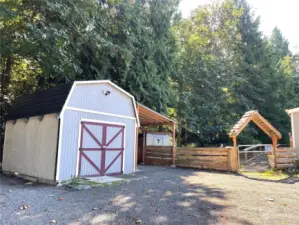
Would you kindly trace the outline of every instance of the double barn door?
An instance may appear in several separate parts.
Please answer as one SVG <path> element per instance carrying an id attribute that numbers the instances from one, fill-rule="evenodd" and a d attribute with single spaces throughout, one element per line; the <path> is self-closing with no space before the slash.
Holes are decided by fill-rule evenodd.
<path id="1" fill-rule="evenodd" d="M 123 125 L 111 124 L 96 122 L 92 122 L 82 121 L 81 124 L 81 132 L 79 150 L 79 176 L 85 177 L 122 174 L 123 170 L 124 142 L 125 127 Z"/>

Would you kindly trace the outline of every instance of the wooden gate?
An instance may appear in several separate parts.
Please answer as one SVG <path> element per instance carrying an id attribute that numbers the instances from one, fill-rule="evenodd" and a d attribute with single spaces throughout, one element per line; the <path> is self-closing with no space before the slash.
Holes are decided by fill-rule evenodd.
<path id="1" fill-rule="evenodd" d="M 111 124 L 96 122 L 91 122 L 81 121 L 81 132 L 79 150 L 79 176 L 86 177 L 94 176 L 113 175 L 121 174 L 123 171 L 124 138 L 125 129 L 124 125 Z"/>

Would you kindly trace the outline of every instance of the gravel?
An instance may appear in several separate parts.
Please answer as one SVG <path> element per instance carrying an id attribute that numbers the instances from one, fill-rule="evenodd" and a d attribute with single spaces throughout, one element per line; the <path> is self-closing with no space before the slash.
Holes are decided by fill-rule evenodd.
<path id="1" fill-rule="evenodd" d="M 299 183 L 271 182 L 250 179 L 234 174 L 174 168 L 147 166 L 139 166 L 142 171 L 133 176 L 126 176 L 130 182 L 85 190 L 68 190 L 63 188 L 36 184 L 27 184 L 21 179 L 1 175 L 0 180 L 0 224 L 7 225 L 18 224 L 73 224 L 102 224 L 114 225 L 149 224 L 177 225 L 208 224 L 299 224 Z"/>

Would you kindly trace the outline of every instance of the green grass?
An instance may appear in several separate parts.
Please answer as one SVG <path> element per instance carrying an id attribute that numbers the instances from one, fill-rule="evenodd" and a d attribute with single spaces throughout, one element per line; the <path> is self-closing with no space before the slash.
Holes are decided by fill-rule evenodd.
<path id="1" fill-rule="evenodd" d="M 74 176 L 71 180 L 66 181 L 62 181 L 61 183 L 67 185 L 71 187 L 77 187 L 81 185 L 88 185 L 92 187 L 106 187 L 118 185 L 125 183 L 127 181 L 114 181 L 110 183 L 99 183 L 92 181 L 83 179 L 79 177 Z"/>
<path id="2" fill-rule="evenodd" d="M 88 180 L 83 179 L 79 177 L 74 176 L 71 180 L 67 182 L 67 184 L 73 187 L 79 186 L 82 185 L 89 185 L 93 187 L 98 185 L 98 183 Z"/>

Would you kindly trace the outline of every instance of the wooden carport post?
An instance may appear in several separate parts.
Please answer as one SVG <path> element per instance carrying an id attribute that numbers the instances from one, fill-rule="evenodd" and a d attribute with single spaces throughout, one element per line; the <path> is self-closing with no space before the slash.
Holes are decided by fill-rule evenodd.
<path id="1" fill-rule="evenodd" d="M 146 128 L 143 128 L 142 130 L 143 134 L 142 149 L 142 164 L 145 164 L 145 155 L 146 141 Z"/>
<path id="2" fill-rule="evenodd" d="M 136 140 L 135 146 L 136 144 L 135 149 L 135 167 L 136 169 L 138 165 L 138 161 L 139 145 L 139 128 L 140 127 L 136 126 L 136 135 L 135 140 L 136 138 L 135 142 Z M 137 111 L 137 116 L 139 119 L 139 107 L 138 103 L 136 107 Z"/>

